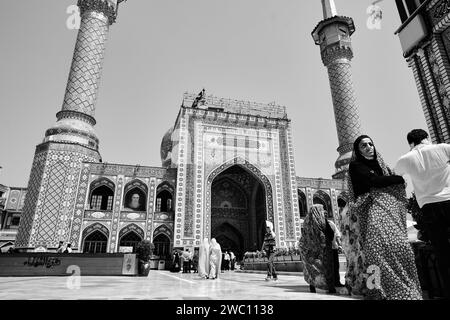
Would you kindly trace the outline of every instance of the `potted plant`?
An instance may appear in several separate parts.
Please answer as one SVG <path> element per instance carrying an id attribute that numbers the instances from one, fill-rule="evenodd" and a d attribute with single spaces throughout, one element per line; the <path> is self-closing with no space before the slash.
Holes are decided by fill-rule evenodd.
<path id="1" fill-rule="evenodd" d="M 138 261 L 139 271 L 139 275 L 144 276 L 148 276 L 148 274 L 150 270 L 150 258 L 153 253 L 154 248 L 154 244 L 151 241 L 147 240 L 142 240 L 138 245 L 136 249 L 136 252 Z"/>

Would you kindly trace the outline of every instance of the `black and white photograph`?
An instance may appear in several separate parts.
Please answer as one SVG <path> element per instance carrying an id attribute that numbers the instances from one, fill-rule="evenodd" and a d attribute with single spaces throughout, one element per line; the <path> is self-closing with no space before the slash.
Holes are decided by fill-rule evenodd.
<path id="1" fill-rule="evenodd" d="M 202 318 L 244 316 L 283 317 L 303 301 L 319 309 L 329 303 L 372 303 L 365 301 L 449 301 L 450 289 L 450 0 L 8 0 L 0 1 L 0 13 L 0 301 L 133 300 L 168 303 L 167 315 Z"/>

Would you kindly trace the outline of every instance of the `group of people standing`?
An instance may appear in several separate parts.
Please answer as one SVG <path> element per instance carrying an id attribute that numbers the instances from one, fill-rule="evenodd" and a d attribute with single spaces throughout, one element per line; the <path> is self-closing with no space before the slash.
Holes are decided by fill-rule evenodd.
<path id="1" fill-rule="evenodd" d="M 222 253 L 222 259 L 223 263 L 221 267 L 222 273 L 223 271 L 234 270 L 235 268 L 236 258 L 235 254 L 231 251 L 228 250 Z"/>
<path id="2" fill-rule="evenodd" d="M 196 274 L 198 271 L 198 252 L 190 252 L 189 249 L 183 250 L 185 251 L 174 250 L 172 257 L 172 266 L 171 271 L 174 272 L 191 273 L 192 270 Z"/>
<path id="3" fill-rule="evenodd" d="M 189 273 L 193 270 L 194 273 L 198 273 L 201 278 L 210 279 L 216 279 L 219 277 L 219 273 L 224 270 L 234 270 L 234 265 L 236 262 L 236 257 L 232 251 L 227 251 L 223 252 L 220 245 L 215 238 L 212 238 L 210 242 L 208 238 L 204 238 L 200 246 L 198 252 L 196 249 L 193 254 L 187 249 L 183 251 L 174 250 L 172 261 L 172 265 L 171 272 L 181 272 L 181 268 L 183 273 Z"/>
<path id="4" fill-rule="evenodd" d="M 347 268 L 345 278 L 345 285 L 351 293 L 363 296 L 367 299 L 387 299 L 416 300 L 422 299 L 422 292 L 415 262 L 415 257 L 407 235 L 406 219 L 408 203 L 405 180 L 401 175 L 409 175 L 411 179 L 417 201 L 425 220 L 425 226 L 435 252 L 444 286 L 445 298 L 449 299 L 449 266 L 450 246 L 448 240 L 450 221 L 450 144 L 431 144 L 428 140 L 428 135 L 423 129 L 414 129 L 407 136 L 411 151 L 400 158 L 393 170 L 388 167 L 369 136 L 363 135 L 356 139 L 353 146 L 353 154 L 346 179 L 348 188 L 347 204 L 340 213 L 339 222 L 342 243 L 335 243 L 334 247 L 341 245 L 347 260 Z M 340 286 L 339 274 L 336 270 L 336 253 L 333 253 L 333 240 L 338 235 L 327 219 L 322 205 L 314 204 L 304 220 L 304 231 L 299 243 L 301 253 L 304 264 L 304 276 L 313 292 L 315 287 L 326 290 L 331 293 L 336 292 L 336 286 Z"/>

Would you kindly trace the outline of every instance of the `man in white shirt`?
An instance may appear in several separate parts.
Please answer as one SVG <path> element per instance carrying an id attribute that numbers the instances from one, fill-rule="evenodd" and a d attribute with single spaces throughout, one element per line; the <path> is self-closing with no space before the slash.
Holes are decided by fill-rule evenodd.
<path id="1" fill-rule="evenodd" d="M 450 277 L 448 272 L 450 264 L 450 245 L 448 241 L 450 222 L 450 144 L 431 144 L 428 140 L 428 133 L 421 129 L 415 129 L 408 133 L 407 138 L 411 151 L 401 157 L 398 161 L 394 169 L 397 174 L 402 175 L 406 174 L 410 176 L 414 190 L 415 196 L 423 214 L 424 226 L 431 243 L 434 248 L 441 275 L 444 282 L 444 292 L 446 299 L 450 298 Z"/>

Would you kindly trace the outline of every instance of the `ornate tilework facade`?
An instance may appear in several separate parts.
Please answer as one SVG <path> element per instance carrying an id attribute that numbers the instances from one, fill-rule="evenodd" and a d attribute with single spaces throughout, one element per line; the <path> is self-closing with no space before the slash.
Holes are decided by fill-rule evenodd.
<path id="1" fill-rule="evenodd" d="M 81 146 L 68 144 L 64 145 L 53 143 L 45 143 L 37 147 L 36 153 L 28 186 L 28 195 L 25 200 L 24 210 L 19 228 L 16 247 L 56 247 L 60 239 L 68 238 L 73 209 L 75 205 L 78 186 L 83 161 L 98 161 L 98 154 L 92 151 L 88 152 Z"/>
<path id="2" fill-rule="evenodd" d="M 336 179 L 343 179 L 348 169 L 352 152 L 353 142 L 361 133 L 359 114 L 352 79 L 351 64 L 350 62 L 353 56 L 353 51 L 351 45 L 351 35 L 355 29 L 352 18 L 334 15 L 325 12 L 331 16 L 325 16 L 312 32 L 313 38 L 316 44 L 320 46 L 322 60 L 328 71 L 330 85 L 335 117 L 339 146 L 337 149 L 339 156 L 335 163 L 336 172 L 332 177 Z"/>
<path id="3" fill-rule="evenodd" d="M 133 232 L 143 239 L 153 240 L 162 233 L 169 238 L 171 247 L 198 247 L 203 237 L 217 236 L 214 232 L 229 232 L 224 225 L 233 226 L 236 234 L 244 230 L 253 236 L 236 236 L 249 248 L 253 248 L 260 231 L 257 224 L 266 219 L 272 221 L 276 227 L 277 245 L 283 247 L 294 246 L 301 235 L 301 208 L 310 208 L 320 191 L 321 199 L 329 204 L 332 219 L 338 212 L 337 198 L 344 188 L 340 180 L 301 179 L 296 176 L 290 120 L 285 116 L 276 119 L 262 118 L 248 113 L 234 114 L 209 106 L 202 109 L 182 106 L 175 127 L 171 152 L 171 168 L 122 165 L 102 163 L 85 157 L 77 166 L 71 165 L 79 173 L 70 180 L 63 179 L 68 173 L 61 168 L 65 156 L 51 157 L 37 153 L 34 168 L 48 168 L 52 171 L 34 170 L 48 179 L 52 175 L 52 189 L 58 184 L 62 190 L 69 189 L 73 192 L 66 196 L 63 192 L 42 193 L 41 197 L 57 194 L 59 199 L 46 200 L 52 213 L 58 205 L 62 208 L 68 207 L 60 212 L 68 218 L 50 217 L 45 224 L 39 219 L 28 219 L 36 224 L 33 230 L 65 230 L 64 233 L 50 235 L 39 231 L 35 236 L 33 245 L 45 245 L 50 248 L 60 240 L 71 242 L 75 251 L 83 251 L 84 239 L 98 229 L 108 237 L 107 252 L 118 252 L 121 239 L 126 233 Z M 213 217 L 213 185 L 220 177 L 224 177 L 246 191 L 246 197 L 236 206 L 244 209 L 220 208 L 221 203 L 227 203 L 225 188 L 219 202 L 214 203 L 214 212 L 220 216 Z M 128 194 L 136 188 L 145 191 L 146 205 L 143 211 L 130 209 L 125 202 Z M 100 209 L 92 207 L 96 190 L 103 187 L 111 191 L 111 207 Z M 161 212 L 161 192 L 169 192 L 172 206 Z M 40 179 L 33 176 L 30 180 L 30 185 L 36 184 L 42 190 Z M 257 193 L 262 191 L 264 203 L 251 203 L 258 198 Z M 303 204 L 298 196 L 303 191 L 308 202 Z M 29 202 L 42 203 L 30 196 Z M 258 218 L 259 211 L 264 209 L 263 218 Z M 91 149 L 91 157 L 97 154 Z M 75 146 L 81 150 L 86 149 L 81 146 Z M 56 144 L 47 142 L 50 147 Z M 41 161 L 53 161 L 46 164 Z"/>
<path id="4" fill-rule="evenodd" d="M 230 168 L 236 166 L 251 174 L 263 187 L 265 198 L 265 218 L 275 223 L 278 233 L 278 246 L 294 245 L 300 234 L 300 219 L 299 215 L 292 140 L 290 129 L 290 122 L 285 113 L 284 107 L 218 98 L 211 96 L 206 97 L 202 108 L 192 108 L 188 106 L 196 97 L 185 93 L 184 104 L 181 109 L 174 130 L 178 141 L 173 143 L 174 147 L 172 163 L 178 166 L 176 209 L 175 246 L 188 246 L 199 245 L 202 237 L 212 237 L 211 211 L 212 185 L 217 177 Z M 278 116 L 273 118 L 259 116 L 265 112 Z M 239 107 L 239 113 L 232 113 Z"/>
<path id="5" fill-rule="evenodd" d="M 450 9 L 448 0 L 431 0 L 422 6 L 401 25 L 397 32 L 402 43 L 403 55 L 412 71 L 418 92 L 431 140 L 435 143 L 450 143 L 450 28 Z"/>
<path id="6" fill-rule="evenodd" d="M 159 246 L 165 246 L 163 234 L 171 247 L 199 247 L 202 237 L 219 237 L 225 246 L 237 244 L 241 252 L 258 249 L 262 243 L 265 220 L 273 222 L 277 236 L 276 242 L 278 247 L 293 247 L 301 236 L 301 218 L 316 200 L 323 203 L 333 219 L 338 213 L 338 199 L 344 187 L 341 180 L 306 179 L 296 177 L 291 123 L 283 106 L 205 96 L 198 102 L 195 95 L 186 93 L 174 126 L 164 135 L 161 147 L 162 167 L 153 167 L 103 163 L 98 150 L 99 143 L 93 127 L 96 122 L 94 115 L 105 43 L 109 26 L 116 18 L 118 0 L 79 0 L 82 18 L 63 106 L 57 117 L 57 123 L 46 131 L 44 142 L 37 146 L 18 234 L 16 247 L 31 250 L 41 246 L 54 251 L 59 241 L 70 242 L 76 252 L 87 251 L 86 239 L 92 235 L 102 239 L 102 252 L 119 252 L 124 237 L 132 232 L 134 238 L 153 240 L 158 237 Z M 330 72 L 330 79 L 337 118 L 340 154 L 347 152 L 346 145 L 360 127 L 353 125 L 359 121 L 350 114 L 356 111 L 350 76 L 348 50 L 341 49 L 322 53 Z"/>

